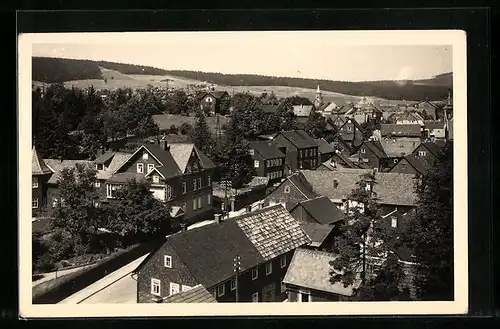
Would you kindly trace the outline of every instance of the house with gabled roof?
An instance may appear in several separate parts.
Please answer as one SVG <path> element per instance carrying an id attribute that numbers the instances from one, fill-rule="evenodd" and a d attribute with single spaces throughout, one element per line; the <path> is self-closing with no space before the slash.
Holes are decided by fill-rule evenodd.
<path id="1" fill-rule="evenodd" d="M 388 172 L 395 173 L 402 173 L 420 175 L 424 174 L 426 170 L 426 166 L 413 154 L 409 154 L 404 157 L 397 162 Z"/>
<path id="2" fill-rule="evenodd" d="M 446 125 L 444 121 L 424 121 L 424 130 L 423 132 L 424 138 L 433 139 L 445 139 L 446 137 Z"/>
<path id="3" fill-rule="evenodd" d="M 433 120 L 437 120 L 438 118 L 438 112 L 440 108 L 441 107 L 437 104 L 433 102 L 427 100 L 419 103 L 415 105 L 415 110 L 420 113 L 424 116 L 424 120 L 427 117 Z"/>
<path id="4" fill-rule="evenodd" d="M 355 150 L 363 143 L 364 139 L 363 133 L 363 129 L 357 121 L 353 119 L 348 118 L 344 124 L 339 128 L 335 136 L 341 137 L 344 142 L 349 146 L 351 153 Z"/>
<path id="5" fill-rule="evenodd" d="M 210 91 L 206 92 L 203 92 L 197 95 L 200 103 L 200 108 L 206 113 L 210 115 L 214 115 L 220 112 L 222 103 L 230 100 L 230 96 L 227 91 Z"/>
<path id="6" fill-rule="evenodd" d="M 341 152 L 340 151 L 336 151 L 336 153 L 329 159 L 316 168 L 316 170 L 333 170 L 337 168 L 359 168 L 355 163 L 351 161 L 348 157 Z"/>
<path id="7" fill-rule="evenodd" d="M 33 146 L 32 151 L 32 217 L 36 217 L 40 214 L 40 210 L 44 208 L 47 202 L 46 195 L 47 195 L 48 183 L 47 183 L 53 173 L 51 169 L 47 165 L 36 148 L 37 147 Z"/>
<path id="8" fill-rule="evenodd" d="M 319 158 L 319 163 L 324 163 L 322 162 L 326 161 L 332 157 L 335 153 L 335 148 L 323 138 L 315 139 L 318 144 Z"/>
<path id="9" fill-rule="evenodd" d="M 184 288 L 185 290 L 180 292 L 163 298 L 159 298 L 157 302 L 162 303 L 217 303 L 217 300 L 215 298 L 203 285 L 200 284 L 191 288 Z"/>
<path id="10" fill-rule="evenodd" d="M 137 276 L 137 303 L 152 303 L 169 296 L 173 296 L 183 291 L 190 291 L 192 287 L 202 285 L 219 302 L 235 302 L 238 289 L 238 302 L 279 302 L 285 300 L 286 296 L 282 281 L 295 249 L 309 243 L 310 239 L 293 217 L 279 204 L 235 217 L 222 220 L 218 217 L 217 222 L 191 230 L 185 230 L 169 236 L 154 250 L 149 254 L 134 272 Z"/>
<path id="11" fill-rule="evenodd" d="M 421 126 L 424 126 L 424 120 L 421 115 L 417 112 L 415 111 L 405 110 L 405 111 L 393 113 L 390 117 L 386 119 L 386 123 L 391 124 L 417 124 Z"/>
<path id="12" fill-rule="evenodd" d="M 303 176 L 297 172 L 288 176 L 279 186 L 264 197 L 264 205 L 282 204 L 289 212 L 300 202 L 316 198 L 320 196 L 312 191 L 312 187 L 308 183 Z"/>
<path id="13" fill-rule="evenodd" d="M 249 152 L 253 159 L 256 176 L 265 177 L 269 177 L 269 183 L 273 184 L 282 180 L 285 175 L 285 155 L 273 141 L 251 141 L 249 147 Z"/>
<path id="14" fill-rule="evenodd" d="M 408 155 L 413 153 L 415 149 L 421 145 L 421 139 L 417 138 L 401 137 L 403 138 L 384 139 L 380 140 L 380 144 L 382 147 L 387 157 L 380 159 L 380 171 L 387 171 L 400 161 L 402 159 Z"/>
<path id="15" fill-rule="evenodd" d="M 364 168 L 368 168 L 380 170 L 383 166 L 384 159 L 387 159 L 388 157 L 382 145 L 381 141 L 374 140 L 376 141 L 364 141 L 357 150 L 349 159 L 356 164 Z"/>
<path id="16" fill-rule="evenodd" d="M 433 167 L 443 149 L 443 145 L 433 142 L 423 142 L 412 152 L 415 158 L 422 162 L 426 168 Z"/>
<path id="17" fill-rule="evenodd" d="M 314 168 L 319 164 L 318 159 L 319 154 L 318 145 L 314 138 L 312 138 L 305 130 L 293 130 L 291 131 L 283 131 L 278 133 L 273 139 L 273 141 L 282 152 L 285 153 L 285 162 L 291 172 L 301 169 L 308 168 Z"/>
<path id="18" fill-rule="evenodd" d="M 283 281 L 287 292 L 287 298 L 288 302 L 315 302 L 338 301 L 347 301 L 355 299 L 355 291 L 361 284 L 361 279 L 357 277 L 352 285 L 346 286 L 341 282 L 332 283 L 330 280 L 332 268 L 331 262 L 335 260 L 337 256 L 329 252 L 311 249 L 302 248 L 298 248 L 295 253 Z"/>
<path id="19" fill-rule="evenodd" d="M 212 182 L 215 166 L 211 160 L 191 143 L 169 143 L 164 139 L 157 144 L 143 144 L 114 170 L 111 175 L 106 181 L 106 199 L 111 202 L 115 197 L 115 191 L 131 182 L 139 183 L 144 182 L 148 184 L 152 193 L 157 199 L 170 205 L 176 215 L 183 216 L 186 220 L 191 221 L 208 214 L 213 211 L 212 202 Z"/>

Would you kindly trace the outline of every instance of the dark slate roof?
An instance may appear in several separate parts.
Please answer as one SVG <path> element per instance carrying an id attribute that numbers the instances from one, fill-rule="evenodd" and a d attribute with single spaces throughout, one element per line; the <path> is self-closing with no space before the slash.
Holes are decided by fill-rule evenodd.
<path id="1" fill-rule="evenodd" d="M 166 243 L 172 246 L 180 259 L 186 266 L 197 282 L 209 288 L 234 276 L 233 261 L 235 256 L 239 255 L 241 259 L 241 270 L 245 271 L 249 269 L 303 245 L 309 244 L 311 241 L 307 235 L 300 227 L 299 222 L 292 217 L 281 205 L 275 205 L 236 217 L 230 218 L 219 224 L 211 224 L 190 230 L 177 233 L 168 237 Z M 140 269 L 147 259 L 145 259 L 136 271 Z"/>
<path id="2" fill-rule="evenodd" d="M 295 185 L 308 199 L 313 199 L 321 196 L 313 192 L 312 188 L 309 183 L 305 180 L 303 178 L 299 173 L 294 173 L 294 174 L 287 177 L 287 179 Z"/>
<path id="3" fill-rule="evenodd" d="M 320 139 L 316 139 L 316 141 L 318 145 L 318 151 L 322 154 L 334 153 L 335 151 L 335 150 L 332 145 L 327 142 L 324 138 L 318 138 Z"/>
<path id="4" fill-rule="evenodd" d="M 301 222 L 300 225 L 303 230 L 304 230 L 311 240 L 310 246 L 315 247 L 320 247 L 328 236 L 329 236 L 332 231 L 334 227 L 333 225 L 321 224 L 305 222 Z"/>
<path id="5" fill-rule="evenodd" d="M 381 124 L 381 136 L 393 136 L 420 137 L 421 135 L 421 126 L 418 124 Z"/>
<path id="6" fill-rule="evenodd" d="M 250 148 L 255 150 L 257 152 L 265 159 L 269 159 L 282 158 L 286 156 L 280 151 L 275 143 L 271 141 L 252 141 L 254 142 L 250 142 Z"/>
<path id="7" fill-rule="evenodd" d="M 103 164 L 108 161 L 112 159 L 116 153 L 117 152 L 107 152 L 103 154 L 102 154 L 93 161 L 97 164 Z"/>
<path id="8" fill-rule="evenodd" d="M 426 165 L 421 161 L 417 158 L 416 158 L 414 154 L 410 154 L 403 158 L 405 159 L 400 161 L 402 161 L 406 160 L 419 174 L 421 174 L 425 173 L 426 169 Z M 393 167 L 393 168 L 397 166 L 397 164 Z"/>
<path id="9" fill-rule="evenodd" d="M 283 283 L 316 290 L 347 296 L 352 296 L 355 288 L 359 287 L 361 280 L 356 280 L 354 285 L 345 287 L 343 283 L 339 282 L 332 284 L 330 281 L 331 263 L 337 256 L 329 252 L 299 248 L 295 252 L 283 281 Z"/>
<path id="10" fill-rule="evenodd" d="M 169 151 L 163 151 L 159 144 L 152 144 L 150 145 L 143 145 L 149 152 L 161 162 L 162 166 L 157 167 L 158 171 L 166 178 L 174 177 L 183 174 L 172 155 Z"/>
<path id="11" fill-rule="evenodd" d="M 441 152 L 443 147 L 435 143 L 431 142 L 426 142 L 421 144 L 425 147 L 435 156 L 439 156 L 440 152 Z"/>
<path id="12" fill-rule="evenodd" d="M 386 155 L 389 157 L 400 157 L 405 156 L 412 153 L 421 143 L 421 138 L 398 138 L 396 139 L 389 139 L 381 140 L 380 142 Z"/>
<path id="13" fill-rule="evenodd" d="M 302 202 L 297 206 L 302 206 L 311 216 L 315 220 L 320 224 L 332 224 L 341 221 L 344 217 L 343 212 L 339 209 L 325 196 L 322 196 L 317 198 L 308 200 Z"/>
<path id="14" fill-rule="evenodd" d="M 162 301 L 162 303 L 217 303 L 217 300 L 215 298 L 204 286 L 200 284 L 186 291 L 181 292 L 165 297 Z"/>
<path id="15" fill-rule="evenodd" d="M 427 129 L 431 130 L 436 129 L 444 129 L 445 127 L 445 123 L 443 122 L 428 121 L 424 121 L 424 128 Z"/>
<path id="16" fill-rule="evenodd" d="M 40 175 L 51 174 L 52 170 L 47 166 L 45 162 L 42 158 L 39 153 L 33 145 L 32 152 L 32 175 Z"/>
<path id="17" fill-rule="evenodd" d="M 208 288 L 233 276 L 233 261 L 236 254 L 241 257 L 242 272 L 266 261 L 258 250 L 247 237 L 234 219 L 230 219 L 219 224 L 213 224 L 175 234 L 167 238 L 167 242 L 174 248 L 179 258 L 187 267 L 189 271 L 197 282 Z"/>
<path id="18" fill-rule="evenodd" d="M 294 146 L 300 149 L 305 148 L 317 147 L 318 146 L 315 140 L 306 132 L 302 130 L 296 130 L 294 131 L 285 131 L 281 133 L 284 137 L 290 141 Z"/>
<path id="19" fill-rule="evenodd" d="M 387 158 L 388 156 L 384 150 L 384 149 L 380 141 L 365 141 L 363 144 L 364 146 L 370 150 L 379 158 Z"/>

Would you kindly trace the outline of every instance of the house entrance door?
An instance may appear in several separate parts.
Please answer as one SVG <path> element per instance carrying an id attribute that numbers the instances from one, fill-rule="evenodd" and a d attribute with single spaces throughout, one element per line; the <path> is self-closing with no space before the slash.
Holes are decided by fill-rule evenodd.
<path id="1" fill-rule="evenodd" d="M 264 287 L 262 291 L 263 295 L 263 302 L 275 302 L 276 300 L 275 292 L 276 288 L 275 282 Z"/>

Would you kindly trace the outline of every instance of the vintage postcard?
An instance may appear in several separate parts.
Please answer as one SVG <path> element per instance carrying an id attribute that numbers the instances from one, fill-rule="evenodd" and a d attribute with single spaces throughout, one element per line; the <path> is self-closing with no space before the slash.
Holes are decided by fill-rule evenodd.
<path id="1" fill-rule="evenodd" d="M 18 41 L 19 105 L 19 271 L 20 313 L 22 317 L 64 317 L 294 315 L 379 315 L 466 314 L 468 307 L 466 40 L 464 31 L 292 31 L 83 33 L 21 34 Z M 28 184 L 30 156 L 32 185 Z"/>

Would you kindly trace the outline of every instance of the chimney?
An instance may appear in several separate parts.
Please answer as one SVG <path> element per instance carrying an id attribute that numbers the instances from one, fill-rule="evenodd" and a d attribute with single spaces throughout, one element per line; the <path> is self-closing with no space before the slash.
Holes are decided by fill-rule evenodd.
<path id="1" fill-rule="evenodd" d="M 63 160 L 62 156 L 59 156 L 58 158 L 61 164 L 63 161 Z"/>
<path id="2" fill-rule="evenodd" d="M 219 224 L 221 223 L 221 214 L 217 214 L 219 213 L 215 214 L 214 213 L 214 218 L 216 223 Z"/>
<path id="3" fill-rule="evenodd" d="M 337 188 L 338 186 L 338 180 L 336 179 L 335 178 L 333 184 L 334 182 L 334 188 Z"/>
<path id="4" fill-rule="evenodd" d="M 169 149 L 168 143 L 166 139 L 167 138 L 162 138 L 159 142 L 160 148 L 164 151 L 168 151 Z"/>
<path id="5" fill-rule="evenodd" d="M 248 205 L 246 208 L 246 212 L 250 213 L 251 211 L 252 213 L 252 205 Z"/>

